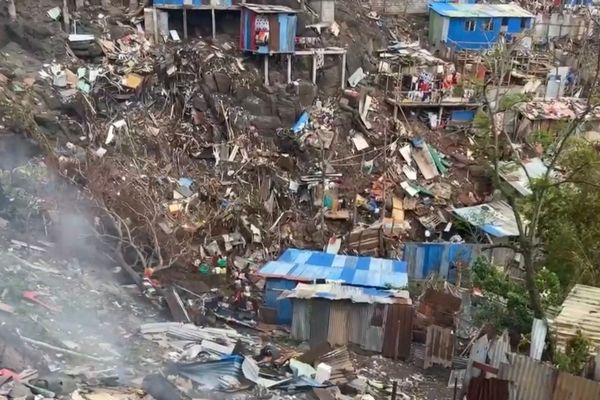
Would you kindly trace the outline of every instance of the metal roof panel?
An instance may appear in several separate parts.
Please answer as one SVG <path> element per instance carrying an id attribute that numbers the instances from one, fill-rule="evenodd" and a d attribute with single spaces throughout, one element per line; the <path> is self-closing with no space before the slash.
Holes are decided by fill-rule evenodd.
<path id="1" fill-rule="evenodd" d="M 443 16 L 454 18 L 479 18 L 502 17 L 527 17 L 532 18 L 535 16 L 523 8 L 516 5 L 506 4 L 469 4 L 463 3 L 459 4 L 455 3 L 431 3 L 430 6 L 431 10 Z"/>
<path id="2" fill-rule="evenodd" d="M 407 265 L 405 261 L 366 257 L 361 257 L 329 254 L 317 251 L 293 249 L 287 249 L 277 261 L 268 262 L 260 271 L 261 275 L 273 278 L 277 277 L 290 280 L 305 281 L 317 279 L 339 280 L 346 284 L 358 286 L 389 287 L 404 287 L 408 284 Z"/>

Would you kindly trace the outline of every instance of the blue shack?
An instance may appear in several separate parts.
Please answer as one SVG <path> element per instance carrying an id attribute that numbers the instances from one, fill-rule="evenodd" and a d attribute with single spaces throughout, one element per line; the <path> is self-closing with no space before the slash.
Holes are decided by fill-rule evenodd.
<path id="1" fill-rule="evenodd" d="M 511 43 L 519 33 L 532 28 L 534 15 L 517 5 L 505 4 L 467 4 L 445 3 L 431 3 L 429 17 L 429 44 L 435 48 L 442 44 L 458 50 L 471 50 L 488 49 L 498 42 L 500 37 L 504 36 L 506 43 Z"/>
<path id="2" fill-rule="evenodd" d="M 250 52 L 256 54 L 289 54 L 294 53 L 298 11 L 285 6 L 250 4 L 246 3 L 241 5 L 240 49 L 246 52 Z"/>
<path id="3" fill-rule="evenodd" d="M 277 260 L 268 262 L 258 273 L 266 279 L 263 315 L 269 314 L 267 319 L 279 324 L 290 324 L 292 320 L 292 303 L 290 299 L 278 300 L 283 291 L 294 289 L 299 282 L 312 282 L 316 280 L 325 280 L 338 281 L 343 284 L 357 287 L 382 289 L 391 288 L 405 288 L 408 284 L 407 264 L 405 261 L 356 256 L 350 256 L 326 253 L 318 251 L 295 249 L 287 249 Z"/>

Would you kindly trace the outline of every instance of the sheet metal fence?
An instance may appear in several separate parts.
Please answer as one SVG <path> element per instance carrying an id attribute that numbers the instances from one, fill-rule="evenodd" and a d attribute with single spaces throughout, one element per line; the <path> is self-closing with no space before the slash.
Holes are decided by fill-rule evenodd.
<path id="1" fill-rule="evenodd" d="M 505 266 L 514 259 L 515 254 L 511 249 L 501 248 L 487 249 L 488 245 L 480 244 L 454 243 L 405 243 L 403 255 L 403 260 L 407 263 L 409 279 L 425 279 L 430 273 L 437 273 L 440 277 L 455 283 L 457 275 L 456 265 L 460 265 L 469 268 L 478 257 L 483 256 L 495 264 Z"/>
<path id="2" fill-rule="evenodd" d="M 508 400 L 594 400 L 600 399 L 600 382 L 559 371 L 551 365 L 537 361 L 527 356 L 512 353 L 507 355 L 509 361 L 500 365 L 496 378 L 509 383 L 509 395 Z M 490 394 L 491 398 L 500 398 L 496 394 Z"/>

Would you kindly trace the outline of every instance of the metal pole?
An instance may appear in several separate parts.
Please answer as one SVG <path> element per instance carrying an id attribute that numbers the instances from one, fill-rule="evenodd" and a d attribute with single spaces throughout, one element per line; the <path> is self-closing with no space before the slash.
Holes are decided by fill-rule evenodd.
<path id="1" fill-rule="evenodd" d="M 457 400 L 457 389 L 458 379 L 459 378 L 455 377 L 454 387 L 453 396 L 453 400 Z"/>
<path id="2" fill-rule="evenodd" d="M 187 15 L 187 9 L 184 5 L 183 10 L 183 29 L 184 39 L 187 40 L 188 38 L 188 34 Z"/>
<path id="3" fill-rule="evenodd" d="M 341 81 L 341 88 L 343 89 L 345 88 L 346 64 L 346 54 L 345 51 L 342 55 L 342 62 Z"/>
<path id="4" fill-rule="evenodd" d="M 216 37 L 216 22 L 215 9 L 213 6 L 211 9 L 212 27 L 212 38 L 215 39 Z"/>
<path id="5" fill-rule="evenodd" d="M 268 55 L 264 55 L 264 82 L 266 86 L 269 86 L 269 57 Z"/>
<path id="6" fill-rule="evenodd" d="M 291 83 L 292 79 L 292 56 L 293 55 L 289 54 L 287 56 L 287 82 L 288 84 Z"/>
<path id="7" fill-rule="evenodd" d="M 312 80 L 313 84 L 316 84 L 317 70 L 316 54 L 313 50 L 312 57 Z"/>

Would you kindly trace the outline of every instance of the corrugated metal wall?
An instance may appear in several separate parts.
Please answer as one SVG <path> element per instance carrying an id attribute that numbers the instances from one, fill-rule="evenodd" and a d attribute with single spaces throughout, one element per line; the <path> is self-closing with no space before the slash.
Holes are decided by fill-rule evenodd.
<path id="1" fill-rule="evenodd" d="M 350 303 L 345 301 L 332 301 L 330 304 L 329 321 L 328 334 L 327 339 L 329 344 L 333 346 L 344 345 L 348 344 L 349 340 L 349 313 L 354 311 L 350 309 L 354 306 Z M 322 322 L 326 324 L 326 321 Z"/>
<path id="2" fill-rule="evenodd" d="M 397 359 L 397 358 L 406 359 L 409 357 L 412 343 L 413 318 L 414 312 L 412 305 L 398 304 L 393 304 L 388 306 L 385 324 L 385 330 L 382 350 L 382 354 L 386 357 Z"/>
<path id="3" fill-rule="evenodd" d="M 512 354 L 508 354 L 508 358 L 509 364 L 502 364 L 499 369 L 498 378 L 505 380 L 511 381 L 510 396 L 510 400 L 546 400 L 552 398 L 553 389 L 556 372 L 552 366 L 538 362 L 524 355 Z"/>
<path id="4" fill-rule="evenodd" d="M 293 303 L 293 316 L 291 328 L 291 333 L 293 338 L 297 340 L 306 341 L 310 338 L 310 301 L 301 299 L 294 299 L 292 303 Z"/>
<path id="5" fill-rule="evenodd" d="M 327 342 L 329 325 L 330 307 L 332 301 L 320 299 L 311 299 L 310 318 L 310 330 L 309 343 L 311 348 L 313 348 Z"/>
<path id="6" fill-rule="evenodd" d="M 386 324 L 388 304 L 384 306 L 382 326 L 372 326 L 371 323 L 377 304 L 357 304 L 348 302 L 313 299 L 311 300 L 293 299 L 293 318 L 291 328 L 291 334 L 294 339 L 311 342 L 311 347 L 327 342 L 332 345 L 344 345 L 350 343 L 359 345 L 362 349 L 381 353 L 384 340 L 384 331 Z M 412 322 L 405 324 L 412 326 Z"/>
<path id="7" fill-rule="evenodd" d="M 277 300 L 284 290 L 290 290 L 296 288 L 297 282 L 282 279 L 270 278 L 266 280 L 265 289 L 265 295 L 264 304 L 267 308 L 275 310 L 276 314 L 276 323 L 289 325 L 292 321 L 292 304 L 291 300 Z"/>
<path id="8" fill-rule="evenodd" d="M 427 326 L 427 333 L 424 364 L 424 368 L 428 368 L 436 364 L 441 365 L 447 368 L 451 367 L 454 356 L 454 343 L 455 339 L 452 329 L 433 325 Z"/>
<path id="9" fill-rule="evenodd" d="M 451 282 L 455 282 L 456 278 L 456 272 L 451 268 L 454 263 L 461 262 L 469 266 L 477 257 L 483 256 L 499 265 L 505 265 L 514 258 L 514 253 L 511 249 L 499 248 L 483 250 L 486 245 L 481 244 L 451 243 L 406 243 L 404 247 L 403 260 L 407 262 L 409 279 L 424 279 L 431 273 L 437 273 L 443 278 L 447 279 Z"/>
<path id="10" fill-rule="evenodd" d="M 576 376 L 565 373 L 560 373 L 555 386 L 553 400 L 596 400 L 600 399 L 600 382 L 598 382 L 581 377 Z"/>

